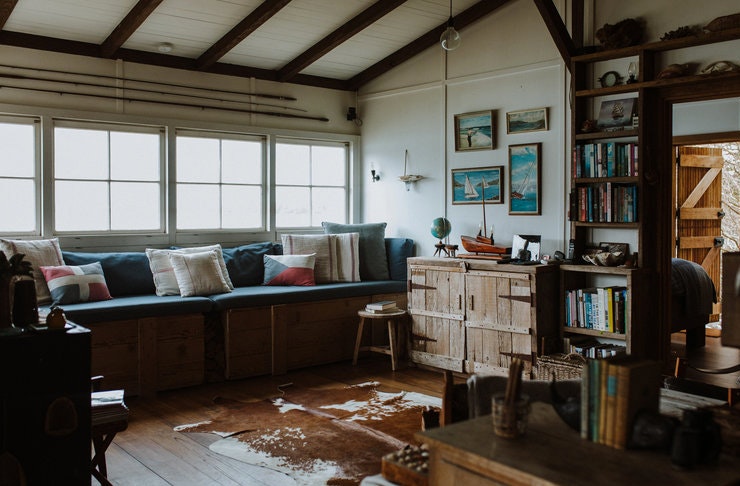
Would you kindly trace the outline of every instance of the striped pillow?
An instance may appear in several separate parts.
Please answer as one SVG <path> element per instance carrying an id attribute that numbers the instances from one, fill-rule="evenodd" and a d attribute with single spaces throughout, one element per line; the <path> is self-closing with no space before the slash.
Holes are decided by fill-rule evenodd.
<path id="1" fill-rule="evenodd" d="M 286 234 L 281 236 L 284 255 L 304 255 L 315 254 L 315 265 L 314 270 L 315 282 L 318 284 L 334 282 L 338 281 L 337 272 L 337 266 L 335 262 L 336 255 L 335 240 L 329 235 L 324 234 L 310 235 L 290 235 Z"/>
<path id="2" fill-rule="evenodd" d="M 112 298 L 108 289 L 100 262 L 95 262 L 90 264 L 75 266 L 64 265 L 60 266 L 41 266 L 40 269 L 43 274 L 49 289 L 52 301 L 56 305 L 107 300 Z"/>
<path id="3" fill-rule="evenodd" d="M 359 270 L 359 233 L 354 233 L 335 234 L 329 235 L 336 240 L 336 256 L 335 260 L 337 267 L 337 282 L 361 282 Z"/>

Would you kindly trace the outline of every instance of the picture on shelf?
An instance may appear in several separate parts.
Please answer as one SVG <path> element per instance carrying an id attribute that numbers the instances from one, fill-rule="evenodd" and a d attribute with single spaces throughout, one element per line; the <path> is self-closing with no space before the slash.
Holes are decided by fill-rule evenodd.
<path id="1" fill-rule="evenodd" d="M 617 130 L 621 130 L 627 128 L 632 128 L 633 124 L 633 116 L 636 115 L 636 98 L 606 100 L 601 102 L 597 125 L 599 129 L 604 131 Z"/>
<path id="2" fill-rule="evenodd" d="M 533 109 L 509 112 L 506 113 L 507 121 L 507 134 L 514 134 L 527 132 L 548 130 L 547 112 L 547 108 Z"/>
<path id="3" fill-rule="evenodd" d="M 541 215 L 541 164 L 540 159 L 541 143 L 509 145 L 509 215 Z"/>
<path id="4" fill-rule="evenodd" d="M 452 175 L 452 204 L 478 204 L 484 202 L 490 204 L 503 204 L 503 184 L 504 166 L 496 166 L 494 167 L 489 167 L 465 169 L 454 169 L 451 171 Z"/>
<path id="5" fill-rule="evenodd" d="M 485 150 L 495 148 L 495 126 L 492 110 L 454 115 L 455 151 Z"/>

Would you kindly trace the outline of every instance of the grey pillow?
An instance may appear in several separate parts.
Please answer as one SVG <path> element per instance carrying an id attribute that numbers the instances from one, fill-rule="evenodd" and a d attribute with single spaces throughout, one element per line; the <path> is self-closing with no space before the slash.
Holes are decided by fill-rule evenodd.
<path id="1" fill-rule="evenodd" d="M 360 278 L 363 281 L 376 280 L 387 280 L 390 278 L 389 274 L 388 263 L 385 245 L 385 233 L 386 223 L 345 224 L 326 222 L 322 222 L 322 226 L 325 234 L 350 233 L 356 232 L 359 233 L 359 262 Z"/>

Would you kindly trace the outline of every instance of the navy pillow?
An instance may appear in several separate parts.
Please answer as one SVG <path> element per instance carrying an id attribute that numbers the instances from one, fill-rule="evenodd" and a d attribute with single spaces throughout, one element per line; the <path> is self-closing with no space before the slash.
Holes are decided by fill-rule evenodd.
<path id="1" fill-rule="evenodd" d="M 240 287 L 258 285 L 262 284 L 264 277 L 264 270 L 263 255 L 275 255 L 275 245 L 271 242 L 260 242 L 232 248 L 226 248 L 222 250 L 225 264 L 234 287 Z"/>
<path id="2" fill-rule="evenodd" d="M 406 238 L 385 238 L 385 245 L 388 258 L 389 273 L 392 280 L 407 281 L 407 258 L 414 256 L 414 240 Z"/>
<path id="3" fill-rule="evenodd" d="M 145 252 L 127 252 L 95 253 L 62 251 L 65 265 L 78 266 L 96 262 L 100 262 L 111 297 L 131 295 L 146 295 L 155 293 L 155 287 L 148 257 Z"/>

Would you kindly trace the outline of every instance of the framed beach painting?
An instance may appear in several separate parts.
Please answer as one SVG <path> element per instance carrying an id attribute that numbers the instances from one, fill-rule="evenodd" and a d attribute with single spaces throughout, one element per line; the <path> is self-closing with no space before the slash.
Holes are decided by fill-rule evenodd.
<path id="1" fill-rule="evenodd" d="M 541 143 L 532 143 L 528 144 L 509 145 L 509 215 L 541 215 Z"/>
<path id="2" fill-rule="evenodd" d="M 494 114 L 492 110 L 454 115 L 455 151 L 460 151 L 483 150 L 495 148 L 495 131 Z"/>
<path id="3" fill-rule="evenodd" d="M 504 166 L 491 167 L 463 169 L 452 169 L 452 204 L 498 204 L 503 204 L 503 190 Z"/>
<path id="4" fill-rule="evenodd" d="M 548 108 L 539 108 L 517 111 L 507 112 L 506 116 L 507 122 L 507 134 L 512 134 L 548 130 L 548 122 L 547 118 L 548 112 Z"/>

